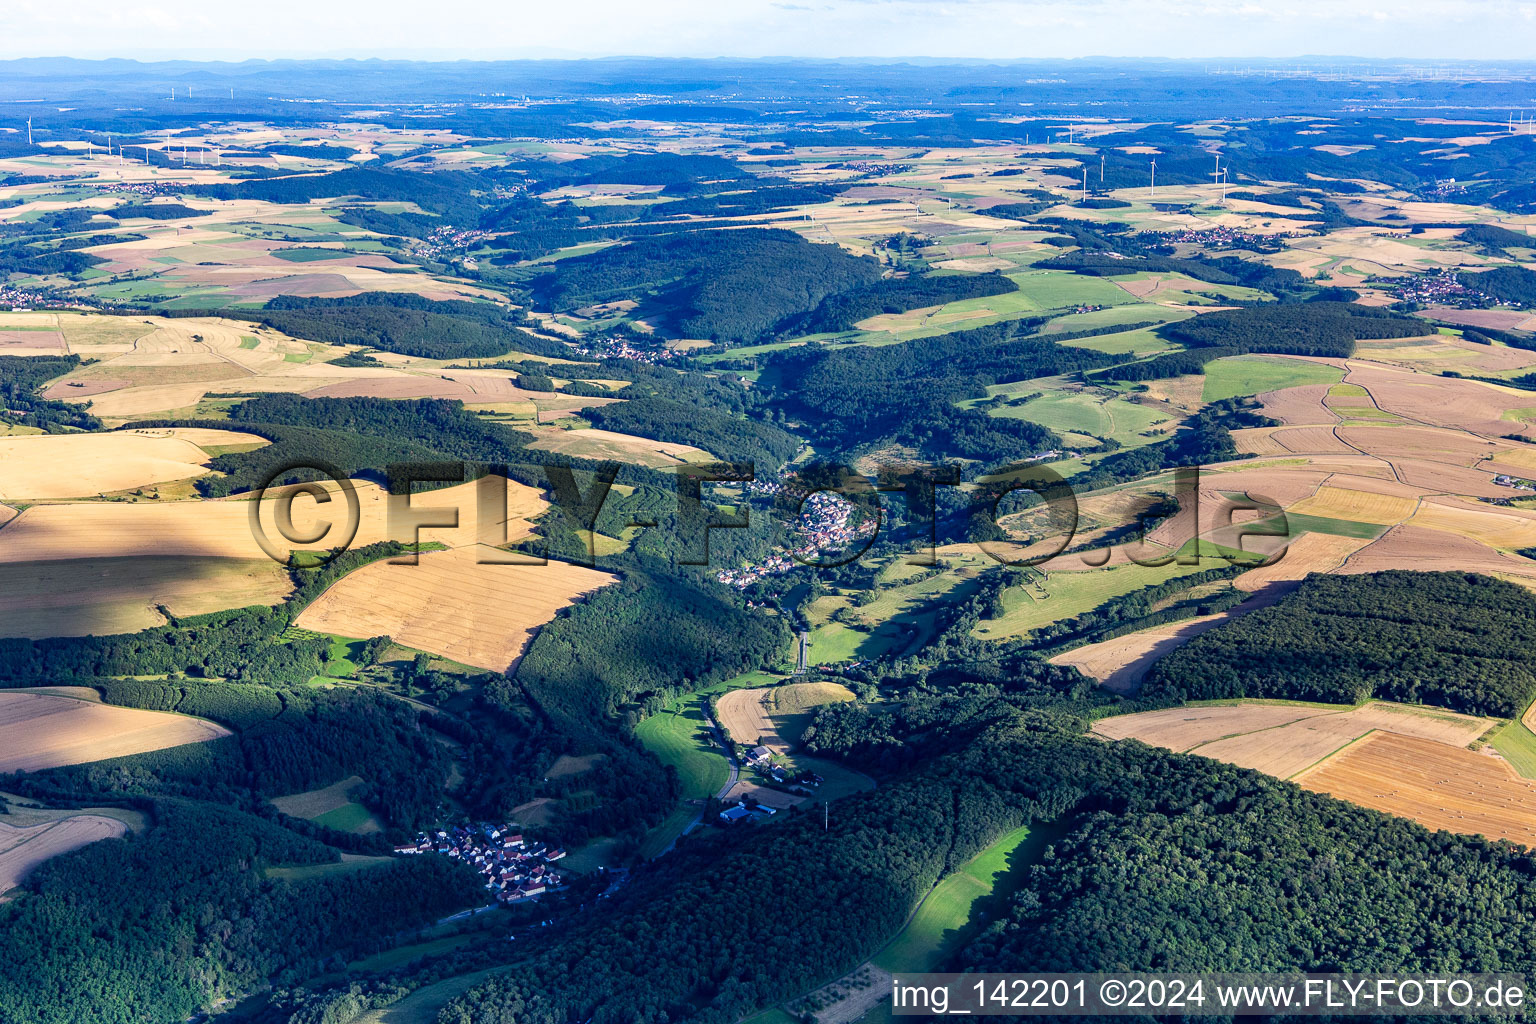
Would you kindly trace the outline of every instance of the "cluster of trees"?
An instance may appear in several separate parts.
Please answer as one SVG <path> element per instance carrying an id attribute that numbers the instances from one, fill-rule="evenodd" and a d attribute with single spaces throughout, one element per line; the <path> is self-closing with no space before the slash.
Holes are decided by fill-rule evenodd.
<path id="1" fill-rule="evenodd" d="M 451 759 L 445 746 L 423 729 L 417 709 L 370 688 L 299 689 L 201 681 L 146 684 L 114 681 L 100 687 L 105 701 L 126 706 L 175 711 L 216 719 L 238 730 L 234 736 L 206 743 L 17 776 L 8 780 L 16 792 L 53 801 L 176 796 L 251 807 L 265 798 L 323 787 L 354 775 L 364 778 L 361 799 L 393 830 L 404 832 L 432 823 L 440 813 Z"/>
<path id="2" fill-rule="evenodd" d="M 1536 272 L 1523 267 L 1513 266 L 1495 268 L 1479 272 L 1467 272 L 1456 275 L 1463 286 L 1482 292 L 1500 301 L 1518 303 L 1525 305 L 1536 305 Z M 1526 246 L 1536 247 L 1536 240 L 1520 234 Z M 1516 232 L 1505 232 L 1512 235 Z"/>
<path id="3" fill-rule="evenodd" d="M 1462 229 L 1458 236 L 1459 240 L 1478 247 L 1496 255 L 1508 256 L 1507 249 L 1529 249 L 1536 248 L 1536 238 L 1523 231 L 1517 231 L 1491 224 L 1475 224 Z M 1475 281 L 1478 275 L 1466 275 Z"/>
<path id="4" fill-rule="evenodd" d="M 74 277 L 106 260 L 89 253 L 74 251 L 71 247 L 62 245 L 41 246 L 34 244 L 21 243 L 0 247 L 0 278 L 14 274 L 33 276 L 46 275 L 61 275 Z"/>
<path id="5" fill-rule="evenodd" d="M 1245 570 L 1239 566 L 1221 565 L 1217 567 L 1177 577 L 1111 598 L 1093 610 L 1040 627 L 1032 634 L 1035 643 L 1055 647 L 1097 642 L 1130 632 L 1146 629 L 1198 615 L 1213 614 L 1239 603 L 1249 595 L 1233 588 L 1191 597 L 1190 592 L 1212 584 L 1231 580 Z"/>
<path id="6" fill-rule="evenodd" d="M 273 443 L 252 451 L 220 454 L 209 464 L 222 475 L 202 478 L 197 485 L 201 494 L 217 497 L 258 488 L 282 467 L 333 465 L 345 474 L 383 481 L 390 464 L 462 461 L 493 463 L 542 461 L 548 456 L 524 448 L 530 436 L 466 412 L 461 402 L 437 399 L 395 400 L 369 398 L 307 399 L 293 395 L 266 394 L 232 407 L 229 418 L 246 431 L 266 438 Z M 523 464 L 508 469 L 514 477 L 532 485 L 543 482 L 535 469 Z M 177 425 L 210 426 L 214 421 L 156 421 L 132 423 L 136 427 Z M 280 482 L 317 477 L 317 472 L 282 474 Z"/>
<path id="7" fill-rule="evenodd" d="M 1072 478 L 1070 484 L 1081 490 L 1092 490 L 1135 479 L 1160 470 L 1183 466 L 1197 466 L 1243 458 L 1231 438 L 1230 429 L 1277 425 L 1277 421 L 1256 412 L 1257 402 L 1249 398 L 1233 398 L 1211 403 L 1185 422 L 1168 440 L 1112 454 Z"/>
<path id="8" fill-rule="evenodd" d="M 1203 372 L 1204 365 L 1221 357 L 1255 352 L 1292 355 L 1348 357 L 1353 354 L 1357 340 L 1422 336 L 1428 328 L 1424 322 L 1347 302 L 1320 301 L 1300 303 L 1267 304 L 1215 312 L 1158 328 L 1158 335 L 1188 347 L 1146 360 L 1127 363 L 1091 374 L 1096 380 L 1143 381 Z"/>
<path id="9" fill-rule="evenodd" d="M 81 365 L 81 357 L 71 354 L 66 356 L 0 356 L 0 422 L 18 424 L 54 433 L 70 430 L 97 430 L 102 428 L 101 422 L 87 411 L 85 406 L 42 398 L 37 393 L 47 382 L 70 372 Z"/>
<path id="10" fill-rule="evenodd" d="M 463 301 L 436 301 L 405 294 L 371 292 L 340 298 L 278 296 L 260 310 L 223 310 L 218 314 L 261 323 L 293 336 L 339 345 L 364 345 L 392 352 L 431 359 L 496 358 L 513 351 L 556 357 L 569 356 L 569 349 L 561 343 L 539 337 L 519 328 L 516 314 L 495 304 Z"/>
<path id="11" fill-rule="evenodd" d="M 1479 715 L 1517 716 L 1536 694 L 1536 676 L 1531 667 L 1536 604 L 1524 588 L 1474 574 L 1391 571 L 1365 575 L 1314 575 L 1278 604 L 1238 618 L 1202 635 L 1157 662 L 1147 676 L 1142 693 L 1176 700 L 1242 697 L 1266 697 L 1352 703 L 1371 697 L 1430 704 Z"/>
<path id="12" fill-rule="evenodd" d="M 261 153 L 291 156 L 308 159 L 346 161 L 357 154 L 357 150 L 344 146 L 335 146 L 322 143 L 314 144 L 274 143 L 261 146 Z"/>
<path id="13" fill-rule="evenodd" d="M 812 244 L 794 232 L 775 230 L 699 231 L 642 240 L 561 261 L 558 268 L 531 278 L 527 283 L 536 300 L 548 308 L 565 311 L 616 299 L 641 299 L 647 315 L 659 317 L 678 335 L 741 344 L 759 339 L 789 317 L 811 311 L 828 295 L 868 285 L 880 276 L 880 268 L 873 259 L 853 256 L 836 246 Z"/>
<path id="14" fill-rule="evenodd" d="M 1405 819 L 1364 809 L 1213 761 L 1121 745 L 1105 752 L 1106 760 L 1137 780 L 1084 812 L 1051 853 L 1018 875 L 1025 883 L 991 924 L 956 957 L 951 969 L 970 971 L 1343 971 L 1369 973 L 1530 971 L 1536 879 L 1529 853 L 1506 843 L 1429 831 Z"/>
<path id="15" fill-rule="evenodd" d="M 988 417 L 985 413 L 955 407 L 961 399 L 985 397 L 987 384 L 1014 382 L 1106 365 L 1117 358 L 1094 350 L 1070 347 L 1057 337 L 1047 340 L 1030 336 L 1037 325 L 1032 321 L 1009 321 L 998 324 L 885 346 L 832 349 L 797 349 L 777 354 L 771 364 L 772 378 L 783 392 L 789 409 L 802 417 L 820 434 L 848 447 L 892 437 L 918 447 L 927 455 L 989 460 L 1026 456 L 1057 443 L 1056 434 L 1027 420 Z"/>
<path id="16" fill-rule="evenodd" d="M 291 569 L 297 588 L 287 604 L 275 607 L 252 607 L 180 619 L 161 627 L 128 634 L 37 639 L 0 638 L 0 688 L 73 681 L 89 684 L 96 679 L 131 676 L 183 675 L 194 678 L 300 685 L 325 672 L 330 642 L 324 637 L 284 636 L 284 631 L 303 607 L 342 575 L 369 562 L 411 551 L 407 545 L 387 542 L 350 549 L 320 568 Z"/>
<path id="17" fill-rule="evenodd" d="M 1347 357 L 1354 353 L 1354 341 L 1421 336 L 1427 329 L 1422 321 L 1355 304 L 1327 301 L 1260 305 L 1217 312 L 1164 326 L 1158 330 L 1164 338 L 1192 347 L 1228 347 L 1245 352 Z"/>
<path id="18" fill-rule="evenodd" d="M 633 434 L 665 442 L 689 444 L 703 449 L 726 461 L 756 463 L 762 472 L 771 473 L 794 455 L 800 443 L 794 435 L 769 423 L 737 417 L 723 411 L 661 397 L 641 397 L 587 410 L 587 416 L 594 425 L 604 429 Z"/>
<path id="19" fill-rule="evenodd" d="M 636 571 L 621 582 L 568 609 L 540 631 L 516 670 L 515 679 L 547 713 L 575 721 L 598 722 L 615 718 L 630 704 L 654 696 L 664 701 L 774 662 L 789 640 L 781 620 L 749 612 L 726 589 L 697 583 L 681 576 Z"/>
<path id="20" fill-rule="evenodd" d="M 205 616 L 187 622 L 129 634 L 42 639 L 0 638 L 0 686 L 36 685 L 43 682 L 84 681 L 102 677 L 180 673 L 199 678 L 221 678 L 300 683 L 323 672 L 325 643 L 303 639 L 277 643 L 274 638 L 288 625 L 290 612 L 282 607 L 245 609 Z"/>
<path id="21" fill-rule="evenodd" d="M 694 195 L 649 206 L 646 211 L 648 217 L 694 216 L 731 217 L 757 216 L 830 201 L 849 186 L 836 184 L 806 185 L 764 182 L 761 186 L 744 189 L 738 184 L 727 191 L 717 191 L 713 188 L 699 183 L 686 186 L 669 186 L 663 195 L 684 194 L 691 192 L 708 191 L 714 194 Z"/>
<path id="22" fill-rule="evenodd" d="M 428 174 L 382 167 L 353 167 L 321 175 L 293 175 L 244 181 L 233 183 L 189 186 L 184 191 L 188 195 L 220 199 L 252 199 L 276 204 L 303 205 L 314 199 L 354 197 L 371 202 L 410 202 L 450 222 L 473 226 L 479 219 L 482 209 L 474 193 L 489 190 L 489 186 L 474 175 L 466 172 L 439 172 Z"/>
<path id="23" fill-rule="evenodd" d="M 1017 292 L 1017 284 L 1000 273 L 984 274 L 928 274 L 880 280 L 868 286 L 828 296 L 811 312 L 793 322 L 784 329 L 797 334 L 830 333 L 851 330 L 857 322 L 882 313 L 895 313 L 967 299 Z"/>
<path id="24" fill-rule="evenodd" d="M 541 160 L 526 170 L 538 179 L 537 191 L 546 191 L 574 185 L 609 183 L 665 186 L 670 190 L 707 181 L 722 189 L 752 179 L 754 175 L 729 159 L 713 155 L 656 153 L 595 154 L 572 161 L 555 163 Z"/>
<path id="25" fill-rule="evenodd" d="M 135 218 L 144 218 L 154 220 L 171 220 L 210 215 L 212 211 L 195 209 L 180 203 L 126 203 L 113 208 L 107 212 L 109 216 L 119 220 Z"/>

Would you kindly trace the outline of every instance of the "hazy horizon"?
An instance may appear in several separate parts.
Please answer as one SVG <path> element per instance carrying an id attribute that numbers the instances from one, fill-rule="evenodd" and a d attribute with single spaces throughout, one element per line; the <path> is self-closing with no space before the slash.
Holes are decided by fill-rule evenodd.
<path id="1" fill-rule="evenodd" d="M 353 0 L 320 3 L 274 0 L 254 19 L 237 9 L 188 9 L 85 0 L 69 5 L 15 0 L 0 58 L 55 57 L 237 61 L 249 59 L 549 59 L 617 56 L 866 59 L 1172 58 L 1201 60 L 1300 59 L 1296 55 L 1413 60 L 1526 60 L 1536 49 L 1536 4 L 1522 0 L 1425 0 L 1347 7 L 1318 0 L 1296 0 L 1283 9 L 1246 3 L 1225 7 L 1198 0 L 1132 3 L 1127 0 L 959 0 L 937 5 L 908 0 L 745 0 L 727 7 L 698 0 L 671 0 L 641 8 L 608 0 L 509 8 L 479 0 L 459 0 L 423 19 L 420 7 L 390 0 L 367 6 Z"/>

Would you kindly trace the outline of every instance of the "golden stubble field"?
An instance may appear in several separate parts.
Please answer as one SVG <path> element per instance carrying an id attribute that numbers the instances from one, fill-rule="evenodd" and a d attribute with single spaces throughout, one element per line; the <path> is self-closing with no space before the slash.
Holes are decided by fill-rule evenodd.
<path id="1" fill-rule="evenodd" d="M 761 744 L 781 755 L 788 751 L 808 723 L 811 710 L 826 704 L 853 701 L 855 695 L 841 683 L 790 683 L 776 687 L 734 690 L 720 696 L 716 702 L 716 712 L 720 724 L 736 743 L 751 747 Z"/>
<path id="2" fill-rule="evenodd" d="M 296 621 L 300 627 L 324 633 L 362 638 L 385 635 L 404 645 L 492 671 L 504 671 L 515 665 L 538 629 L 575 600 L 617 581 L 617 576 L 566 563 L 505 564 L 506 553 L 479 545 L 423 554 L 416 565 L 376 562 L 350 573 L 309 606 Z"/>
<path id="3" fill-rule="evenodd" d="M 338 541 L 346 503 L 333 484 L 327 490 L 328 504 L 302 494 L 292 501 L 294 528 L 316 535 L 328 523 L 338 524 L 313 543 L 286 543 L 276 528 L 274 499 L 257 504 L 239 499 L 148 502 L 56 502 L 31 505 L 0 528 L 0 636 L 38 637 L 132 632 L 165 623 L 162 605 L 174 615 L 192 615 L 252 605 L 280 603 L 294 588 L 284 564 L 268 556 L 252 531 L 251 514 L 254 507 L 274 550 L 284 558 L 293 550 L 316 550 Z M 411 543 L 410 514 L 457 515 L 458 527 L 422 529 L 419 539 L 458 548 L 487 539 L 499 544 L 527 537 L 532 519 L 548 507 L 537 489 L 496 476 L 458 486 L 414 494 L 392 523 L 390 496 L 373 483 L 357 482 L 360 521 L 353 548 L 394 538 Z M 506 506 L 481 519 L 480 501 L 504 486 Z"/>
<path id="4" fill-rule="evenodd" d="M 265 439 L 249 433 L 198 428 L 167 428 L 97 433 L 55 434 L 0 437 L 0 500 L 27 501 L 87 498 L 169 482 L 193 479 L 209 473 L 210 450 L 258 448 L 269 443 Z"/>
<path id="5" fill-rule="evenodd" d="M 128 826 L 118 819 L 98 815 L 85 814 L 66 817 L 56 821 L 22 827 L 0 822 L 0 895 L 18 885 L 36 868 L 50 859 L 104 839 L 122 837 L 129 831 Z"/>
<path id="6" fill-rule="evenodd" d="M 90 361 L 50 383 L 43 393 L 46 398 L 84 405 L 110 426 L 156 417 L 200 417 L 209 413 L 199 405 L 211 397 L 293 392 L 313 397 L 444 398 L 480 404 L 530 403 L 541 412 L 561 413 L 620 400 L 524 390 L 512 370 L 450 369 L 450 361 L 384 354 L 371 366 L 338 366 L 333 362 L 352 348 L 298 339 L 257 324 L 222 318 L 179 318 L 63 313 L 0 313 L 0 353 L 22 343 L 14 339 L 59 338 L 62 351 Z"/>
<path id="7" fill-rule="evenodd" d="M 226 728 L 201 719 L 169 713 L 117 707 L 55 694 L 0 691 L 0 772 L 29 772 L 152 751 L 232 735 Z"/>
<path id="8" fill-rule="evenodd" d="M 1498 725 L 1498 721 L 1432 708 L 1371 701 L 1357 707 L 1243 700 L 1231 704 L 1199 705 L 1101 719 L 1092 733 L 1109 740 L 1130 739 L 1248 767 L 1360 805 L 1412 819 L 1431 828 L 1509 840 L 1536 847 L 1536 783 L 1523 778 L 1488 746 L 1476 751 L 1468 748 Z"/>

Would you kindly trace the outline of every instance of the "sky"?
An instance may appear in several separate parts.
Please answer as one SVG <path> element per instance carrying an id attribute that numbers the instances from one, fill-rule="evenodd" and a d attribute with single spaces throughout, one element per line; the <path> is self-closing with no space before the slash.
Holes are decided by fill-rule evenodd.
<path id="1" fill-rule="evenodd" d="M 1536 0 L 1003 0 L 436 0 L 266 0 L 253 4 L 110 0 L 5 0 L 0 58 L 65 56 L 208 60 L 331 56 L 436 59 L 497 59 L 634 55 L 706 57 L 724 56 L 1041 58 L 1093 56 L 1223 58 L 1341 55 L 1425 59 L 1536 59 Z"/>

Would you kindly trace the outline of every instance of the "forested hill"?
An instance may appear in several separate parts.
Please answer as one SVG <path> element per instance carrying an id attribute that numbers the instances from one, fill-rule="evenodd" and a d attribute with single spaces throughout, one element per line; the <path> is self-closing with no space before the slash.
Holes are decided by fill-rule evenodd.
<path id="1" fill-rule="evenodd" d="M 1475 714 L 1506 717 L 1520 714 L 1536 693 L 1536 598 L 1517 585 L 1473 574 L 1393 571 L 1357 576 L 1313 575 L 1277 605 L 1242 616 L 1203 634 L 1156 662 L 1142 687 L 1144 697 L 1181 700 L 1260 696 L 1352 704 L 1370 697 L 1434 705 Z"/>
<path id="2" fill-rule="evenodd" d="M 768 229 L 702 232 L 640 240 L 560 262 L 557 269 L 532 278 L 527 284 L 539 304 L 554 311 L 569 311 L 597 303 L 625 299 L 642 299 L 641 313 L 658 317 L 678 336 L 740 343 L 759 339 L 787 317 L 812 310 L 828 295 L 870 284 L 880 276 L 880 266 L 870 258 L 852 256 L 838 246 L 812 243 L 790 231 Z"/>
<path id="3" fill-rule="evenodd" d="M 1422 321 L 1347 302 L 1325 302 L 1266 304 L 1212 313 L 1163 326 L 1158 332 L 1168 339 L 1193 347 L 1226 346 L 1245 352 L 1347 357 L 1354 354 L 1354 341 L 1420 336 L 1433 331 Z"/>
<path id="4" fill-rule="evenodd" d="M 960 753 L 939 757 L 874 792 L 838 802 L 825 832 L 821 820 L 790 820 L 766 837 L 719 836 L 691 844 L 644 873 L 584 927 L 560 935 L 526 963 L 492 978 L 447 1008 L 444 1024 L 576 1019 L 601 1024 L 667 1019 L 726 1024 L 836 977 L 876 952 L 937 878 L 1019 824 L 1053 822 L 1067 833 L 1034 868 L 1022 867 L 1023 889 L 952 965 L 995 971 L 1297 970 L 1344 964 L 1354 970 L 1530 971 L 1536 938 L 1536 876 L 1526 853 L 1501 844 L 1440 833 L 1205 758 L 1084 738 L 1052 712 L 1010 712 L 1010 723 L 984 728 Z M 984 690 L 928 708 L 927 732 L 944 731 L 951 716 L 981 714 Z M 741 893 L 753 893 L 752 928 L 742 927 Z M 651 957 L 633 944 L 639 934 L 669 956 Z M 785 865 L 816 864 L 814 886 Z"/>
<path id="5" fill-rule="evenodd" d="M 292 336 L 338 345 L 363 345 L 401 354 L 433 359 L 493 359 L 514 352 L 563 358 L 571 353 L 566 346 L 519 329 L 514 312 L 488 302 L 438 301 L 391 293 L 366 292 L 343 298 L 314 298 L 279 296 L 258 310 L 235 309 L 216 311 L 221 315 L 265 324 Z"/>
<path id="6" fill-rule="evenodd" d="M 809 429 L 835 447 L 851 448 L 891 439 L 918 448 L 924 455 L 994 461 L 1026 457 L 1060 442 L 1055 433 L 1028 420 L 987 416 L 984 412 L 960 409 L 954 404 L 963 399 L 986 397 L 986 386 L 1064 373 L 1114 363 L 1118 357 L 1070 345 L 1071 335 L 1042 339 L 1030 335 L 1036 325 L 1028 321 L 1010 321 L 974 329 L 878 347 L 793 349 L 775 356 L 764 378 L 781 391 L 786 412 L 803 420 Z"/>
<path id="7" fill-rule="evenodd" d="M 1153 380 L 1201 372 L 1205 364 L 1225 356 L 1254 353 L 1346 358 L 1354 354 L 1357 340 L 1415 337 L 1433 333 L 1434 328 L 1420 320 L 1345 302 L 1319 301 L 1298 303 L 1270 303 L 1209 313 L 1157 328 L 1162 337 L 1187 347 L 1148 360 L 1130 362 L 1091 374 L 1095 379 L 1123 381 Z"/>

